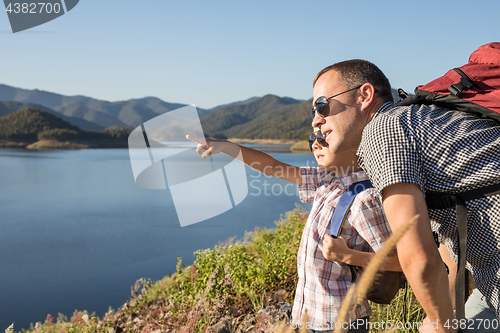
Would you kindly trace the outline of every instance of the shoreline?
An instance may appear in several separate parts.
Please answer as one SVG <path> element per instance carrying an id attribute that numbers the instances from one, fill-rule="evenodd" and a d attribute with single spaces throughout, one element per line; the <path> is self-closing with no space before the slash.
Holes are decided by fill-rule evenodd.
<path id="1" fill-rule="evenodd" d="M 43 139 L 35 142 L 17 141 L 0 140 L 0 149 L 7 149 L 12 148 L 16 149 L 39 150 L 44 150 L 61 149 L 66 150 L 83 149 L 116 148 L 128 148 L 128 142 L 114 142 L 107 140 L 100 141 L 96 140 L 87 140 L 65 141 L 51 140 Z M 303 153 L 310 152 L 308 143 L 307 141 L 290 139 L 251 139 L 229 138 L 228 141 L 240 144 L 271 145 L 278 146 L 282 146 L 280 149 L 290 150 L 292 152 Z"/>
<path id="2" fill-rule="evenodd" d="M 239 144 L 276 145 L 283 146 L 283 149 L 287 148 L 293 153 L 310 153 L 309 142 L 304 140 L 288 139 L 249 139 L 229 138 L 228 141 Z"/>
<path id="3" fill-rule="evenodd" d="M 261 144 L 265 144 L 278 145 L 291 146 L 297 142 L 301 141 L 300 140 L 292 139 L 247 139 L 233 138 L 229 138 L 226 140 L 236 143 L 240 143 Z"/>
<path id="4" fill-rule="evenodd" d="M 13 148 L 15 149 L 38 150 L 59 150 L 91 149 L 114 148 L 128 148 L 128 142 L 124 142 L 107 140 L 86 140 L 64 141 L 43 139 L 34 142 L 30 141 L 16 141 L 0 140 L 0 149 L 9 149 Z"/>

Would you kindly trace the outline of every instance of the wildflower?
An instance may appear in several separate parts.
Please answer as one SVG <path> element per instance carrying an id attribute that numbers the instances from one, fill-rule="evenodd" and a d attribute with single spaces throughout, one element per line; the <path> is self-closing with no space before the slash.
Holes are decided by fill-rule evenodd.
<path id="1" fill-rule="evenodd" d="M 207 292 L 208 291 L 215 285 L 215 281 L 214 280 L 219 271 L 219 266 L 217 266 L 214 271 L 210 274 L 205 291 Z"/>
<path id="2" fill-rule="evenodd" d="M 83 321 L 82 317 L 82 313 L 78 311 L 75 311 L 72 319 L 71 320 L 72 323 L 79 323 Z"/>
<path id="3" fill-rule="evenodd" d="M 52 317 L 49 313 L 47 316 L 46 323 L 49 325 L 53 325 L 55 320 L 54 317 Z"/>
<path id="4" fill-rule="evenodd" d="M 198 277 L 198 274 L 196 272 L 196 266 L 194 263 L 191 267 L 191 271 L 190 280 L 192 284 L 195 282 Z"/>

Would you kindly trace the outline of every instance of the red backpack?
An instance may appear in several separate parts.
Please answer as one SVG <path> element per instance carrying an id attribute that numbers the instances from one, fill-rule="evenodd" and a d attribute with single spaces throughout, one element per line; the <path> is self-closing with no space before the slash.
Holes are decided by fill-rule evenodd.
<path id="1" fill-rule="evenodd" d="M 402 105 L 417 104 L 433 104 L 455 110 L 474 113 L 500 121 L 500 42 L 486 44 L 480 47 L 469 56 L 469 63 L 457 68 L 451 69 L 443 76 L 427 84 L 418 86 L 415 90 L 415 96 L 402 101 Z M 402 97 L 407 97 L 401 89 Z"/>
<path id="2" fill-rule="evenodd" d="M 471 54 L 468 64 L 450 70 L 443 76 L 425 85 L 418 86 L 415 90 L 415 96 L 409 97 L 403 90 L 399 89 L 400 96 L 405 99 L 395 105 L 432 104 L 454 110 L 478 114 L 482 117 L 494 119 L 500 123 L 500 42 L 483 45 Z M 456 297 L 456 314 L 459 319 L 465 318 L 464 305 L 469 293 L 468 274 L 465 269 L 467 240 L 467 209 L 464 202 L 494 195 L 500 194 L 500 183 L 489 186 L 455 194 L 443 193 L 426 193 L 426 201 L 428 209 L 456 209 L 457 219 L 457 227 L 459 239 L 458 254 L 458 269 L 455 289 Z"/>

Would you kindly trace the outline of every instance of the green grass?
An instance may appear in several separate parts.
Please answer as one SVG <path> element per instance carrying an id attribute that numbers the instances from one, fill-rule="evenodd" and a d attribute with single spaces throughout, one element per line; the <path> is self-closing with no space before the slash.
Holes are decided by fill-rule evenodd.
<path id="1" fill-rule="evenodd" d="M 84 312 L 76 311 L 69 320 L 61 314 L 56 320 L 50 314 L 44 324 L 38 323 L 25 332 L 75 332 L 112 332 L 114 327 L 118 326 L 129 332 L 151 332 L 158 329 L 180 332 L 206 332 L 210 326 L 222 321 L 232 323 L 234 330 L 245 331 L 259 325 L 259 316 L 255 313 L 262 308 L 273 304 L 272 296 L 277 290 L 286 289 L 285 301 L 292 303 L 297 281 L 296 256 L 301 236 L 307 217 L 303 210 L 297 209 L 281 217 L 276 223 L 276 229 L 257 228 L 252 232 L 246 234 L 245 242 L 234 242 L 234 238 L 216 246 L 212 249 L 200 250 L 194 253 L 196 259 L 193 265 L 186 267 L 179 258 L 176 273 L 157 281 L 142 279 L 132 286 L 131 299 L 121 308 L 116 311 L 110 310 L 102 319 Z M 408 311 L 404 311 L 404 296 L 401 292 L 389 306 L 372 305 L 373 313 L 371 322 L 391 321 L 395 327 L 398 322 L 422 322 L 424 315 L 409 287 L 406 302 Z"/>
<path id="2" fill-rule="evenodd" d="M 310 152 L 309 141 L 298 141 L 290 147 L 290 150 L 295 151 L 299 151 Z"/>

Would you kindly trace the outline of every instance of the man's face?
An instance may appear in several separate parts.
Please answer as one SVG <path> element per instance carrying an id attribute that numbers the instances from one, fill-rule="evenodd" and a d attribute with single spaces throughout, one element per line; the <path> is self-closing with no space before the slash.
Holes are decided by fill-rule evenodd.
<path id="1" fill-rule="evenodd" d="M 357 103 L 358 90 L 353 90 L 355 91 L 343 94 L 328 100 L 330 110 L 330 114 L 323 118 L 316 111 L 312 124 L 313 127 L 319 127 L 329 145 L 329 150 L 335 154 L 347 152 L 356 152 L 360 142 L 363 129 L 365 125 L 363 119 L 360 106 Z M 338 79 L 338 73 L 332 70 L 325 73 L 319 78 L 314 86 L 313 95 L 313 105 L 319 97 L 323 96 L 327 98 L 334 95 L 353 88 L 347 86 Z"/>

